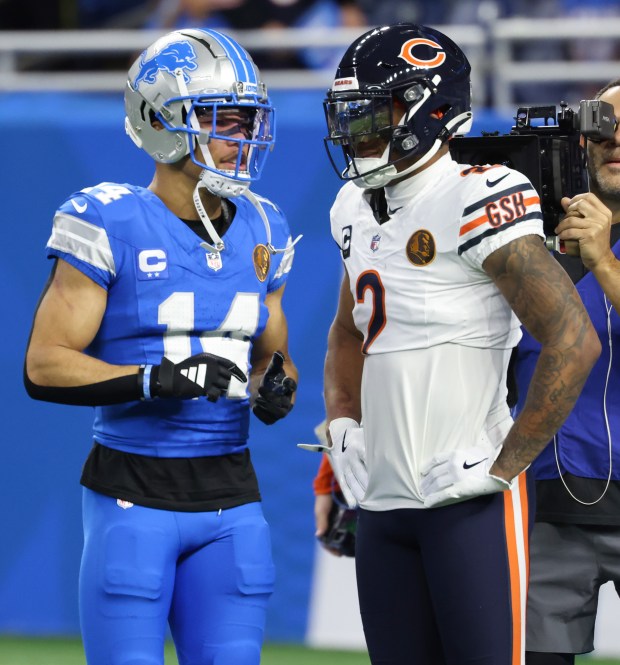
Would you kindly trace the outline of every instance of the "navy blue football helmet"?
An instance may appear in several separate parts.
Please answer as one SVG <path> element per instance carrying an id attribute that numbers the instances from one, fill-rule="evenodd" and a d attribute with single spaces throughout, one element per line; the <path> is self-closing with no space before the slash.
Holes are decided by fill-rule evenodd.
<path id="1" fill-rule="evenodd" d="M 341 59 L 332 88 L 328 91 L 324 106 L 329 133 L 324 141 L 333 166 L 343 180 L 352 180 L 362 187 L 378 188 L 426 163 L 452 135 L 468 133 L 471 126 L 471 102 L 470 65 L 464 53 L 451 39 L 433 28 L 405 23 L 372 29 L 354 41 Z M 363 157 L 362 143 L 379 139 L 386 145 L 382 157 Z M 416 164 L 398 172 L 395 164 L 419 155 Z"/>

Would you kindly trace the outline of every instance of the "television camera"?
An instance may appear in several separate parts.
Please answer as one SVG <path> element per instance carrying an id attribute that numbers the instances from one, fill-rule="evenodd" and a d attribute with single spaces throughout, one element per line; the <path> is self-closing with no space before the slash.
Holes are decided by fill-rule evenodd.
<path id="1" fill-rule="evenodd" d="M 540 196 L 546 244 L 549 249 L 563 253 L 563 246 L 553 231 L 564 213 L 560 203 L 562 197 L 569 197 L 588 191 L 588 182 L 582 137 L 595 142 L 613 138 L 616 124 L 613 105 L 599 100 L 581 100 L 578 111 L 571 109 L 565 102 L 561 102 L 559 113 L 555 105 L 545 106 L 519 107 L 515 119 L 516 123 L 509 134 L 501 135 L 497 132 L 483 132 L 481 137 L 455 137 L 450 142 L 450 149 L 453 157 L 458 163 L 475 165 L 494 164 L 504 164 L 526 175 Z"/>

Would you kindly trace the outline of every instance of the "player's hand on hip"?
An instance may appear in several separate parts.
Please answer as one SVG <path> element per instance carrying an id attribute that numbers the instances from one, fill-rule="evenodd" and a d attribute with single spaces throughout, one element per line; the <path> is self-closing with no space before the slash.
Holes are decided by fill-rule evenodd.
<path id="1" fill-rule="evenodd" d="M 497 476 L 491 475 L 489 471 L 501 449 L 494 450 L 489 441 L 489 447 L 483 446 L 475 446 L 465 449 L 457 450 L 436 456 L 421 470 L 421 489 L 425 507 L 429 508 L 443 506 L 463 501 L 478 496 L 499 492 L 510 489 L 511 483 Z"/>
<path id="2" fill-rule="evenodd" d="M 233 362 L 226 358 L 208 353 L 198 353 L 178 363 L 174 363 L 166 357 L 162 357 L 161 365 L 150 367 L 150 377 L 147 377 L 146 368 L 144 373 L 145 397 L 150 398 L 157 397 L 166 398 L 191 399 L 204 396 L 210 401 L 214 402 L 227 392 L 232 377 L 243 383 L 247 382 L 247 378 L 244 372 Z"/>
<path id="3" fill-rule="evenodd" d="M 264 423 L 269 425 L 286 416 L 293 409 L 292 397 L 297 388 L 297 384 L 293 378 L 287 376 L 283 368 L 285 358 L 281 352 L 275 351 L 268 367 L 263 376 L 258 390 L 258 394 L 253 405 L 253 414 Z"/>
<path id="4" fill-rule="evenodd" d="M 363 500 L 368 484 L 368 475 L 365 457 L 365 444 L 363 428 L 354 420 L 350 418 L 339 418 L 332 420 L 329 426 L 331 445 L 298 444 L 298 447 L 308 450 L 324 452 L 329 455 L 334 474 L 347 504 L 350 508 L 354 508 Z"/>

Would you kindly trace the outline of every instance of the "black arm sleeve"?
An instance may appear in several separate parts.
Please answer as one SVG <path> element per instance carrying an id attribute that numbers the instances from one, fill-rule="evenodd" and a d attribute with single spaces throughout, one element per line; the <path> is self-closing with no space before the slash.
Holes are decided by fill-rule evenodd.
<path id="1" fill-rule="evenodd" d="M 34 399 L 39 400 L 70 405 L 95 406 L 103 406 L 139 400 L 143 398 L 143 390 L 142 386 L 143 370 L 138 373 L 112 379 L 92 384 L 74 387 L 51 387 L 34 384 L 29 378 L 24 367 L 24 385 L 29 396 Z"/>

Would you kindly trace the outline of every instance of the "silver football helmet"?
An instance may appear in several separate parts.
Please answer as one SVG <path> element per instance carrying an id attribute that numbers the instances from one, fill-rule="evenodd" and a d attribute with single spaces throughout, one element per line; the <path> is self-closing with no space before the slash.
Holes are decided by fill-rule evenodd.
<path id="1" fill-rule="evenodd" d="M 210 29 L 189 29 L 175 31 L 160 38 L 143 52 L 129 70 L 125 94 L 126 131 L 136 145 L 160 163 L 175 163 L 187 155 L 202 169 L 201 182 L 214 194 L 224 197 L 238 196 L 260 176 L 267 157 L 274 144 L 274 113 L 266 88 L 250 55 L 235 41 L 226 35 Z M 209 149 L 211 138 L 239 144 L 235 168 L 217 169 Z M 235 118 L 233 122 L 220 122 L 224 116 Z"/>

